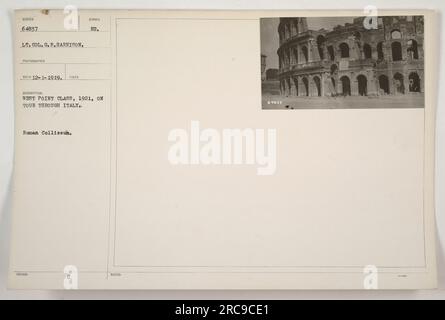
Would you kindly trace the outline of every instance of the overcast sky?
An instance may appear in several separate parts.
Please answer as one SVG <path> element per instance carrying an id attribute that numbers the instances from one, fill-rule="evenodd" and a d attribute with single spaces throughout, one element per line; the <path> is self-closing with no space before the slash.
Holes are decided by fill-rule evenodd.
<path id="1" fill-rule="evenodd" d="M 278 27 L 279 22 L 279 18 L 265 18 L 261 20 L 261 53 L 267 55 L 267 69 L 272 68 L 278 68 L 278 61 L 277 50 L 279 46 Z M 332 30 L 335 26 L 353 22 L 354 17 L 326 17 L 322 18 L 307 18 L 308 22 L 308 28 L 312 30 L 318 30 L 323 28 L 328 30 Z"/>

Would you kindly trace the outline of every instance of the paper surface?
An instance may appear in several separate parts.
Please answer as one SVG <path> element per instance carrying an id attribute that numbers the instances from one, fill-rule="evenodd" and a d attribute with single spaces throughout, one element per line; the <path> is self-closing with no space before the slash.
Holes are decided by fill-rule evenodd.
<path id="1" fill-rule="evenodd" d="M 423 29 L 419 60 L 406 67 L 406 57 L 390 66 L 394 80 L 387 94 L 378 74 L 350 71 L 362 58 L 352 55 L 357 38 L 346 37 L 350 47 L 349 57 L 335 57 L 329 65 L 336 65 L 352 79 L 350 93 L 342 75 L 322 71 L 318 81 L 312 67 L 317 62 L 317 45 L 308 40 L 308 61 L 294 61 L 295 68 L 286 66 L 278 54 L 278 77 L 269 82 L 260 70 L 265 35 L 259 19 L 302 17 L 327 21 L 333 17 L 358 17 L 360 12 L 295 12 L 89 11 L 72 12 L 35 10 L 16 12 L 15 36 L 16 100 L 16 148 L 14 182 L 14 209 L 10 280 L 11 288 L 90 289 L 415 289 L 436 287 L 435 237 L 433 189 L 434 147 L 435 46 L 429 41 L 435 16 L 430 11 L 383 12 L 381 16 L 423 16 Z M 290 69 L 301 77 L 298 88 L 286 82 Z M 403 95 L 396 68 L 408 68 Z M 245 150 L 238 154 L 233 134 L 242 134 Z M 377 49 L 372 49 L 377 64 L 368 68 L 383 71 Z M 305 35 L 289 28 L 289 43 Z M 390 32 L 388 52 L 398 52 L 390 44 L 400 41 Z M 410 81 L 412 73 L 422 74 L 418 87 Z M 273 95 L 264 94 L 266 89 L 278 85 Z M 287 51 L 284 37 L 277 44 Z M 329 81 L 335 82 L 329 97 Z M 367 76 L 366 87 L 359 76 Z M 298 57 L 306 58 L 302 47 Z M 327 42 L 334 36 L 326 32 Z M 338 39 L 338 54 L 343 55 Z"/>

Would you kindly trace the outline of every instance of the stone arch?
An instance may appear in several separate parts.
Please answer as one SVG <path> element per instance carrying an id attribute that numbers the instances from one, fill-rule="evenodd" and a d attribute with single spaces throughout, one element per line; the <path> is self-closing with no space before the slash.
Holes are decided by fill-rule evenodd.
<path id="1" fill-rule="evenodd" d="M 293 56 L 295 64 L 298 64 L 299 62 L 298 52 L 297 48 L 293 48 L 292 50 L 293 54 Z"/>
<path id="2" fill-rule="evenodd" d="M 324 48 L 325 50 L 326 39 L 323 35 L 319 35 L 317 38 L 317 44 L 320 60 L 324 60 L 325 59 Z"/>
<path id="3" fill-rule="evenodd" d="M 350 80 L 348 76 L 344 76 L 340 78 L 340 80 L 342 84 L 342 92 L 343 96 L 351 96 L 351 84 Z"/>
<path id="4" fill-rule="evenodd" d="M 367 96 L 368 92 L 368 80 L 366 76 L 362 75 L 358 75 L 357 78 L 358 90 L 358 94 L 361 96 Z"/>
<path id="5" fill-rule="evenodd" d="M 331 77 L 331 95 L 336 96 L 337 94 L 337 83 L 334 77 Z"/>
<path id="6" fill-rule="evenodd" d="M 322 92 L 321 81 L 320 77 L 316 76 L 313 79 L 313 81 L 315 85 L 316 92 L 315 93 L 316 96 L 320 97 L 322 96 Z"/>
<path id="7" fill-rule="evenodd" d="M 295 90 L 295 96 L 299 96 L 299 82 L 297 77 L 293 77 L 293 79 Z"/>
<path id="8" fill-rule="evenodd" d="M 348 44 L 344 42 L 339 45 L 339 46 L 341 57 L 342 58 L 349 58 L 350 56 L 350 49 Z"/>
<path id="9" fill-rule="evenodd" d="M 291 54 L 291 49 L 289 48 L 286 49 L 287 59 L 287 64 L 290 65 L 291 63 L 291 57 L 292 59 Z"/>
<path id="10" fill-rule="evenodd" d="M 286 80 L 287 88 L 287 92 L 286 92 L 289 97 L 292 94 L 291 89 L 292 89 L 291 82 L 290 78 L 287 78 Z"/>
<path id="11" fill-rule="evenodd" d="M 411 58 L 416 60 L 419 59 L 418 41 L 412 39 L 408 41 L 408 45 L 407 52 L 408 54 Z"/>
<path id="12" fill-rule="evenodd" d="M 384 75 L 380 75 L 378 79 L 379 80 L 379 84 L 380 90 L 381 90 L 386 94 L 390 94 L 390 87 L 389 80 L 388 76 Z"/>
<path id="13" fill-rule="evenodd" d="M 415 92 L 420 93 L 421 91 L 421 87 L 420 78 L 417 72 L 411 72 L 409 76 L 409 91 L 411 92 Z"/>
<path id="14" fill-rule="evenodd" d="M 302 57 L 304 61 L 302 62 L 307 63 L 309 60 L 309 53 L 308 48 L 307 46 L 303 46 L 301 49 L 302 53 Z"/>
<path id="15" fill-rule="evenodd" d="M 392 50 L 392 60 L 395 61 L 401 61 L 403 60 L 402 47 L 401 43 L 397 41 L 395 42 L 393 42 L 391 46 Z"/>
<path id="16" fill-rule="evenodd" d="M 377 45 L 378 60 L 384 60 L 385 56 L 384 53 L 383 44 L 384 44 L 383 42 L 379 42 Z"/>
<path id="17" fill-rule="evenodd" d="M 304 89 L 305 91 L 303 93 L 304 96 L 309 96 L 309 82 L 307 78 L 308 77 L 303 77 L 302 81 L 303 83 Z"/>
<path id="18" fill-rule="evenodd" d="M 366 59 L 372 59 L 372 49 L 370 45 L 366 43 L 366 45 L 365 43 L 363 47 L 364 57 Z"/>
<path id="19" fill-rule="evenodd" d="M 405 92 L 404 76 L 400 73 L 397 72 L 394 76 L 394 82 L 395 92 L 398 94 L 404 94 Z"/>
<path id="20" fill-rule="evenodd" d="M 328 53 L 331 61 L 334 61 L 335 59 L 335 51 L 333 46 L 331 45 L 332 46 L 328 46 Z"/>

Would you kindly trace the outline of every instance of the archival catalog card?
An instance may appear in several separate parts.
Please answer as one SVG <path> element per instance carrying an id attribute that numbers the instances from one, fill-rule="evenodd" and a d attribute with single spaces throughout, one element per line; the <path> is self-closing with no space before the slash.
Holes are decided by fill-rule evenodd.
<path id="1" fill-rule="evenodd" d="M 72 7 L 65 10 L 21 10 L 15 12 L 15 75 L 16 145 L 13 196 L 13 227 L 10 278 L 10 288 L 33 289 L 419 289 L 436 287 L 434 200 L 434 136 L 436 81 L 435 13 L 427 11 L 387 11 L 368 16 L 362 12 L 242 11 L 80 11 Z"/>

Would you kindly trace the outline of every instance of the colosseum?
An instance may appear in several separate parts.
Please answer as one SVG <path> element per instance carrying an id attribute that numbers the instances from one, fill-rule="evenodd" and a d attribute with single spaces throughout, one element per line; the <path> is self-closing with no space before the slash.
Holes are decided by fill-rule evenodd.
<path id="1" fill-rule="evenodd" d="M 424 16 L 404 16 L 402 17 L 378 17 L 378 29 L 366 29 L 363 22 L 364 17 L 354 18 L 353 22 L 337 26 L 330 30 L 321 29 L 317 31 L 309 29 L 307 18 L 280 18 L 278 29 L 279 41 L 279 47 L 277 52 L 279 60 L 278 79 L 279 90 L 283 96 L 292 97 L 374 96 L 391 95 L 421 94 L 424 90 L 424 52 L 423 48 L 424 38 Z"/>

